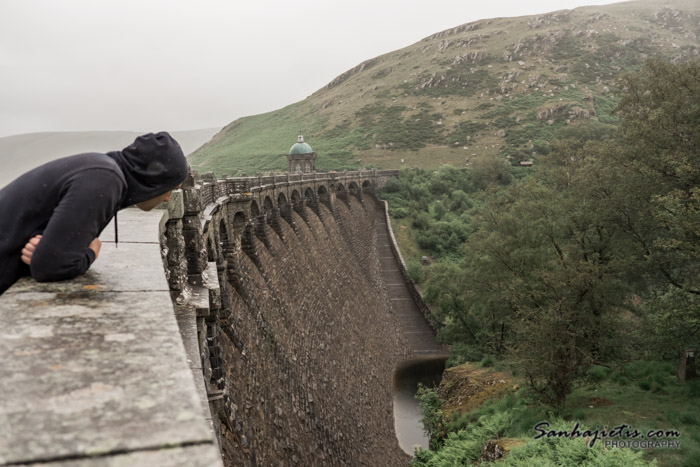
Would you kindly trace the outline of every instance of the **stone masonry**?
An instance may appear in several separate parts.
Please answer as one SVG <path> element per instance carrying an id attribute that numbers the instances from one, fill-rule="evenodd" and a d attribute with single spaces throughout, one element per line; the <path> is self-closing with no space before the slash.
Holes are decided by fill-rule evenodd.
<path id="1" fill-rule="evenodd" d="M 304 174 L 217 180 L 210 176 L 191 178 L 184 185 L 181 198 L 172 202 L 161 240 L 172 297 L 179 311 L 190 310 L 196 315 L 199 350 L 213 422 L 226 466 L 408 465 L 408 457 L 399 447 L 393 428 L 391 382 L 394 365 L 410 354 L 383 283 L 375 228 L 378 208 L 384 210 L 373 195 L 393 173 L 371 172 Z"/>

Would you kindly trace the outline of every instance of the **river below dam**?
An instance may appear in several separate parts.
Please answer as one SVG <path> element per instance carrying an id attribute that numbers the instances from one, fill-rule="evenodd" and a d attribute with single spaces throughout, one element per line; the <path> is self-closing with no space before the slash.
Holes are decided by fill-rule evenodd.
<path id="1" fill-rule="evenodd" d="M 414 447 L 418 446 L 428 449 L 430 441 L 424 432 L 419 409 L 418 401 L 415 397 L 419 383 L 429 387 L 434 387 L 438 385 L 445 368 L 446 356 L 441 356 L 418 357 L 403 361 L 396 366 L 393 377 L 393 396 L 395 431 L 401 448 L 409 454 L 413 455 Z"/>

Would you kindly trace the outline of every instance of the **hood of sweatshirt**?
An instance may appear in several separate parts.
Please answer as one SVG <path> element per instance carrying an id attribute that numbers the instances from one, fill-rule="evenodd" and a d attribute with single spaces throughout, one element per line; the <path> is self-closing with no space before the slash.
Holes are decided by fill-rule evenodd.
<path id="1" fill-rule="evenodd" d="M 189 168 L 185 156 L 178 142 L 166 132 L 152 133 L 137 137 L 133 143 L 121 151 L 113 151 L 107 153 L 120 167 L 124 175 L 127 186 L 127 190 L 120 208 L 124 208 L 159 196 L 173 189 L 185 181 L 189 173 Z"/>

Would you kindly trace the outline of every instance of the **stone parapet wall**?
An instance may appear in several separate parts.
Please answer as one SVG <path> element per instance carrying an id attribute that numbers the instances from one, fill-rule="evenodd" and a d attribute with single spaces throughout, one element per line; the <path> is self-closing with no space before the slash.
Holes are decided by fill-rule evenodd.
<path id="1" fill-rule="evenodd" d="M 203 205 L 208 205 L 213 203 L 219 198 L 226 195 L 250 192 L 252 188 L 262 189 L 268 187 L 295 184 L 312 181 L 330 183 L 356 180 L 372 180 L 375 191 L 383 188 L 386 179 L 398 175 L 399 170 L 373 170 L 333 172 L 321 173 L 286 173 L 269 175 L 265 176 L 261 175 L 248 177 L 227 177 L 218 181 L 211 172 L 198 177 L 201 186 L 200 191 Z"/>
<path id="2" fill-rule="evenodd" d="M 377 252 L 376 224 L 376 190 L 394 173 L 367 171 L 320 174 L 291 174 L 214 180 L 212 176 L 190 178 L 178 195 L 173 197 L 168 218 L 162 227 L 163 258 L 174 303 L 194 316 L 204 389 L 226 465 L 406 465 L 409 459 L 398 446 L 393 427 L 391 383 L 393 366 L 410 352 L 397 326 L 382 278 Z"/>
<path id="3" fill-rule="evenodd" d="M 174 311 L 169 288 L 183 279 L 170 275 L 170 283 L 163 277 L 162 248 L 158 234 L 162 211 L 145 212 L 127 208 L 119 213 L 119 245 L 114 241 L 114 225 L 109 225 L 100 237 L 103 243 L 98 259 L 84 275 L 68 281 L 39 283 L 28 277 L 22 278 L 0 297 L 0 465 L 85 466 L 168 466 L 213 467 L 222 465 L 208 405 L 199 403 L 207 398 L 205 390 L 197 393 L 196 383 L 203 384 L 198 352 L 189 352 L 188 346 L 197 342 L 195 327 L 186 309 Z M 172 237 L 171 248 L 184 248 L 183 243 Z"/>

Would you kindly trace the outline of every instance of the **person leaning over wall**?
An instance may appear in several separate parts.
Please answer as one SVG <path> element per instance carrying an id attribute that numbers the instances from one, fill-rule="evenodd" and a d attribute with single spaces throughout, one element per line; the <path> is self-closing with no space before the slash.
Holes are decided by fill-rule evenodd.
<path id="1" fill-rule="evenodd" d="M 135 205 L 146 212 L 170 198 L 171 191 L 180 186 L 189 174 L 189 167 L 180 145 L 166 131 L 139 136 L 132 144 L 120 151 L 101 153 L 84 153 L 55 160 L 27 172 L 0 190 L 0 295 L 21 277 L 30 276 L 41 282 L 68 280 L 85 273 L 99 255 L 101 244 L 98 236 L 120 209 Z M 117 239 L 117 224 L 115 219 L 115 242 Z"/>

